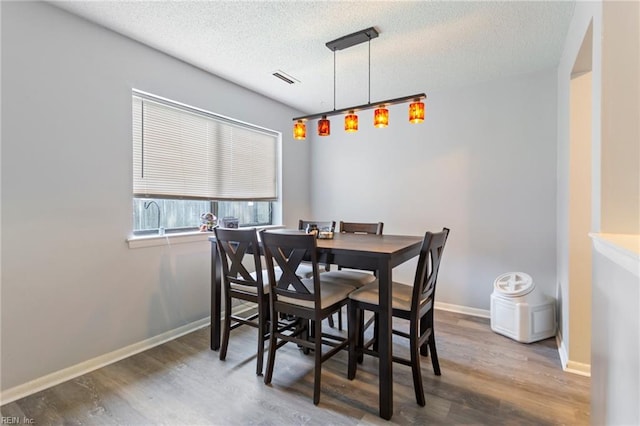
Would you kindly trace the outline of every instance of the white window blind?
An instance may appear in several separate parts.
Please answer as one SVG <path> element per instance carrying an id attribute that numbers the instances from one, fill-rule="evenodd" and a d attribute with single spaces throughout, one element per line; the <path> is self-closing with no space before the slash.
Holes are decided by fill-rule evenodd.
<path id="1" fill-rule="evenodd" d="M 277 200 L 277 152 L 278 134 L 253 126 L 163 100 L 152 98 L 135 93 L 132 100 L 133 116 L 133 192 L 135 197 L 223 200 Z"/>

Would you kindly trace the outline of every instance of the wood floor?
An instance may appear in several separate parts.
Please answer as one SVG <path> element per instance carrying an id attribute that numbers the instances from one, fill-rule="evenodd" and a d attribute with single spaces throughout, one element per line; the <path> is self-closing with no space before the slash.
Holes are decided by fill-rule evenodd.
<path id="1" fill-rule="evenodd" d="M 218 353 L 209 349 L 209 328 L 205 328 L 137 355 L 1 407 L 2 416 L 31 419 L 34 425 L 319 425 L 420 424 L 446 425 L 461 424 L 488 425 L 589 425 L 589 378 L 562 372 L 554 338 L 526 345 L 491 332 L 488 320 L 436 310 L 436 334 L 442 377 L 434 377 L 429 359 L 424 359 L 422 367 L 427 402 L 424 408 L 415 403 L 410 368 L 394 364 L 394 415 L 390 423 L 378 417 L 377 359 L 366 357 L 353 382 L 346 379 L 347 353 L 340 353 L 323 364 L 321 400 L 319 406 L 313 406 L 313 358 L 302 354 L 297 347 L 289 344 L 278 350 L 272 384 L 267 387 L 255 372 L 255 329 L 243 327 L 233 332 L 226 361 L 219 361 Z M 393 352 L 406 353 L 407 345 L 399 338 Z"/>

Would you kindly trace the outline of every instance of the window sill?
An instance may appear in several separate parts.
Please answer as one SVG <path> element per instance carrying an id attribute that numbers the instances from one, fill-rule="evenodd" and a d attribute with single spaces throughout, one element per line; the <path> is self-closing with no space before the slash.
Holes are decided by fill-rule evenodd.
<path id="1" fill-rule="evenodd" d="M 129 248 L 132 249 L 159 246 L 168 246 L 174 244 L 197 243 L 206 241 L 215 234 L 212 232 L 208 232 L 192 231 L 194 232 L 176 233 L 170 233 L 163 235 L 155 235 L 135 236 L 131 237 L 126 240 Z M 279 225 L 268 225 L 256 227 L 258 229 L 275 229 L 282 228 L 285 226 Z"/>

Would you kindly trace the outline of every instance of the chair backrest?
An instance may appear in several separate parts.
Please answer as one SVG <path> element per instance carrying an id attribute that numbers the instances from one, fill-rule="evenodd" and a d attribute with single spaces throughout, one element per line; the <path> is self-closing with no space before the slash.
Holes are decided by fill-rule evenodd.
<path id="1" fill-rule="evenodd" d="M 431 308 L 433 305 L 433 301 L 435 294 L 437 279 L 440 263 L 445 245 L 449 232 L 449 228 L 445 228 L 440 232 L 436 233 L 426 232 L 423 241 L 419 257 L 414 283 L 412 299 L 412 309 L 415 313 L 423 300 L 431 299 Z"/>
<path id="2" fill-rule="evenodd" d="M 229 291 L 232 284 L 256 288 L 257 294 L 262 295 L 264 291 L 262 274 L 260 272 L 262 269 L 260 250 L 257 238 L 257 231 L 254 229 L 230 229 L 214 228 L 217 247 L 220 254 L 222 269 L 222 276 L 226 291 Z M 246 254 L 252 254 L 254 261 L 254 266 L 257 273 L 253 277 L 243 264 L 243 259 Z M 235 286 L 233 290 L 239 290 Z"/>
<path id="3" fill-rule="evenodd" d="M 302 233 L 296 234 L 289 234 L 262 230 L 261 236 L 271 289 L 270 292 L 275 301 L 281 296 L 317 302 L 320 296 L 316 238 L 314 235 Z M 310 259 L 313 269 L 313 292 L 302 283 L 310 280 L 301 278 L 295 273 L 303 258 Z M 275 267 L 279 267 L 282 273 L 276 281 Z"/>
<path id="4" fill-rule="evenodd" d="M 345 222 L 341 221 L 340 222 L 339 232 L 343 233 L 356 233 L 371 234 L 382 235 L 383 231 L 383 222 L 371 223 Z"/>
<path id="5" fill-rule="evenodd" d="M 323 221 L 303 220 L 299 220 L 299 224 L 298 229 L 301 230 L 306 230 L 307 225 L 316 225 L 319 230 L 327 229 L 328 228 L 331 230 L 335 230 L 336 222 L 334 221 Z"/>

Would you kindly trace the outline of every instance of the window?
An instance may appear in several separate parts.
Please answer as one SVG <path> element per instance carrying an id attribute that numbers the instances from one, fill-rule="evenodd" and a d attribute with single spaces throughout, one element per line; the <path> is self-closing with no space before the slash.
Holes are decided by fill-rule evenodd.
<path id="1" fill-rule="evenodd" d="M 161 229 L 171 232 L 194 230 L 200 226 L 202 213 L 211 212 L 220 217 L 238 217 L 240 226 L 272 225 L 272 203 L 277 200 L 277 157 L 279 133 L 237 121 L 140 92 L 134 91 L 132 98 L 133 123 L 133 227 L 135 235 L 157 232 Z"/>

